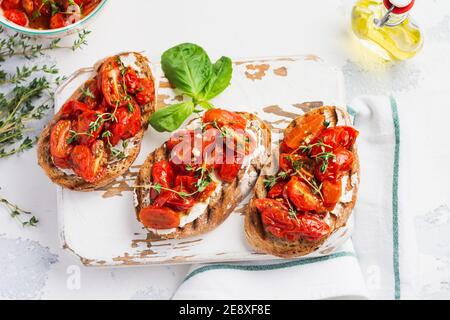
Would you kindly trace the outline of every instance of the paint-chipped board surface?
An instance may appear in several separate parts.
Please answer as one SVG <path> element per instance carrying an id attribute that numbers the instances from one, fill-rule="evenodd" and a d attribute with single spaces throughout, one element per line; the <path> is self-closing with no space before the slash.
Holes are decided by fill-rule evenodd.
<path id="1" fill-rule="evenodd" d="M 245 240 L 243 224 L 245 208 L 250 197 L 243 201 L 224 223 L 212 232 L 201 236 L 182 240 L 155 241 L 136 219 L 133 202 L 132 182 L 123 182 L 134 178 L 147 155 L 166 141 L 170 134 L 161 134 L 149 128 L 142 143 L 141 153 L 135 163 L 122 178 L 99 191 L 87 193 L 74 192 L 58 188 L 58 217 L 60 237 L 63 247 L 79 257 L 85 266 L 124 266 L 208 263 L 230 261 L 271 260 L 272 256 L 255 253 L 250 249 Z M 325 104 L 345 107 L 343 80 L 341 72 L 327 64 L 315 55 L 302 56 L 235 60 L 231 86 L 212 102 L 218 107 L 235 111 L 253 112 L 273 126 L 274 141 L 285 126 L 295 117 L 311 109 Z M 163 76 L 159 64 L 153 64 L 154 71 L 159 79 L 158 108 L 183 100 L 180 93 L 173 89 Z M 353 222 L 351 218 L 347 227 L 339 230 L 317 251 L 308 257 L 329 254 L 347 240 L 351 232 Z M 65 100 L 90 74 L 85 74 L 76 79 L 57 96 L 57 109 Z"/>

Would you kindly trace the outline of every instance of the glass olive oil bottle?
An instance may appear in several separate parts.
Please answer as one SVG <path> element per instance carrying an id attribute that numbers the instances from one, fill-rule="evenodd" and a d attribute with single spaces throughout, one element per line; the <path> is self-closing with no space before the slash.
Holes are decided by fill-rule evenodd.
<path id="1" fill-rule="evenodd" d="M 352 15 L 352 29 L 361 42 L 386 60 L 405 60 L 414 57 L 421 49 L 423 45 L 423 34 L 420 29 L 411 19 L 409 13 L 416 0 L 358 0 L 353 8 Z"/>

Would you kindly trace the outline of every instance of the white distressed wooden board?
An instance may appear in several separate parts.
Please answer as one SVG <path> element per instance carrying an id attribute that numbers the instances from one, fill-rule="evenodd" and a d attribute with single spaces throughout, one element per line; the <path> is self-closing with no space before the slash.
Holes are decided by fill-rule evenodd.
<path id="1" fill-rule="evenodd" d="M 125 184 L 118 183 L 105 190 L 87 193 L 75 192 L 58 188 L 58 217 L 60 237 L 64 248 L 79 256 L 84 265 L 91 266 L 143 265 L 207 263 L 229 261 L 273 260 L 273 256 L 254 253 L 246 243 L 243 228 L 245 202 L 241 204 L 220 227 L 210 233 L 189 239 L 151 242 L 147 236 L 147 232 L 137 220 L 133 205 L 133 194 L 129 191 L 119 192 Z M 277 128 L 284 128 L 290 121 L 289 117 L 280 116 L 278 111 L 281 110 L 291 117 L 295 114 L 301 114 L 310 104 L 298 105 L 310 102 L 320 102 L 345 108 L 343 77 L 340 71 L 328 65 L 312 54 L 304 56 L 240 60 L 234 64 L 233 78 L 231 86 L 213 102 L 218 107 L 236 111 L 254 112 Z M 170 134 L 160 134 L 149 128 L 144 138 L 140 155 L 131 169 L 128 178 L 136 173 L 148 154 L 158 147 L 168 138 Z M 339 230 L 318 250 L 308 257 L 329 254 L 347 240 L 354 220 L 350 219 L 348 226 Z M 160 87 L 158 91 L 160 105 L 176 103 L 178 92 L 174 92 L 163 77 L 159 64 L 153 64 L 154 70 L 160 81 Z M 56 96 L 57 109 L 90 74 L 86 74 L 77 78 Z"/>

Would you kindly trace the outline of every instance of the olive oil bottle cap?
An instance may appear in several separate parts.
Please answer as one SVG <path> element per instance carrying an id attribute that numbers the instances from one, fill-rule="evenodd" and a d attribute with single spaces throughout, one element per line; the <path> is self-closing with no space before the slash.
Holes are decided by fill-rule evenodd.
<path id="1" fill-rule="evenodd" d="M 395 14 L 403 14 L 411 10 L 412 7 L 414 6 L 415 0 L 384 0 L 384 4 L 387 9 L 391 12 Z"/>

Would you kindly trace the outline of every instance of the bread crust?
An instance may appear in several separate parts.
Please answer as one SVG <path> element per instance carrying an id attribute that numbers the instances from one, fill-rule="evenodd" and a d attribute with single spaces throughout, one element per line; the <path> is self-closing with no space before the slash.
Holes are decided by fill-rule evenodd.
<path id="1" fill-rule="evenodd" d="M 246 172 L 246 168 L 242 168 L 239 173 L 237 178 L 231 183 L 224 183 L 221 192 L 212 196 L 206 212 L 192 222 L 187 224 L 183 227 L 179 228 L 173 233 L 165 235 L 159 235 L 154 233 L 149 230 L 156 239 L 179 239 L 201 235 L 214 229 L 224 222 L 237 206 L 248 194 L 241 194 L 240 183 L 246 183 L 243 179 L 244 175 L 252 173 L 255 178 L 248 182 L 248 190 L 252 190 L 255 182 L 265 164 L 261 156 L 252 160 Z M 168 160 L 170 154 L 164 144 L 149 155 L 139 172 L 136 182 L 138 186 L 147 185 L 151 183 L 151 174 L 153 164 L 157 161 Z M 253 114 L 242 112 L 235 112 L 250 121 L 257 121 L 261 130 L 261 143 L 264 148 L 264 159 L 269 158 L 271 151 L 271 133 L 270 129 L 265 122 L 258 118 Z M 149 204 L 148 196 L 149 190 L 144 188 L 135 188 L 136 202 L 136 214 L 138 215 L 141 209 Z"/>
<path id="2" fill-rule="evenodd" d="M 90 183 L 85 181 L 80 177 L 74 174 L 67 174 L 56 166 L 53 162 L 50 152 L 50 135 L 51 129 L 62 117 L 60 110 L 43 130 L 38 140 L 37 149 L 38 164 L 42 167 L 49 178 L 56 184 L 64 188 L 77 191 L 88 192 L 101 188 L 111 183 L 118 177 L 124 174 L 136 159 L 139 153 L 143 136 L 148 127 L 148 120 L 155 111 L 156 107 L 156 81 L 147 58 L 141 54 L 136 52 L 124 52 L 115 56 L 124 56 L 133 54 L 136 58 L 136 63 L 143 75 L 153 80 L 155 87 L 155 98 L 153 102 L 141 107 L 141 115 L 142 127 L 135 137 L 130 139 L 127 157 L 112 164 L 108 164 L 107 173 L 102 179 L 94 183 Z M 84 84 L 66 101 L 73 100 L 77 100 L 81 95 L 81 89 Z M 97 74 L 102 64 L 107 58 L 95 64 L 94 68 Z"/>
<path id="3" fill-rule="evenodd" d="M 334 212 L 337 214 L 330 214 L 331 219 L 330 223 L 331 227 L 331 231 L 329 235 L 318 241 L 310 241 L 303 239 L 293 242 L 289 242 L 275 237 L 266 231 L 261 219 L 261 215 L 254 204 L 255 199 L 266 198 L 267 192 L 264 184 L 265 175 L 260 176 L 255 186 L 255 194 L 249 205 L 246 215 L 244 225 L 246 238 L 251 247 L 257 252 L 269 254 L 283 258 L 293 258 L 308 255 L 316 250 L 335 232 L 339 229 L 345 226 L 351 214 L 357 199 L 360 175 L 360 168 L 358 155 L 356 145 L 352 148 L 355 158 L 353 168 L 348 174 L 348 181 L 347 190 L 352 192 L 352 198 L 350 202 L 339 202 Z M 297 125 L 298 121 L 303 117 L 313 114 L 324 114 L 329 122 L 331 126 L 342 125 L 353 126 L 348 113 L 343 110 L 333 106 L 325 106 L 313 110 L 302 116 L 294 120 L 286 130 L 288 130 Z M 273 158 L 267 165 L 265 169 L 269 170 Z"/>

